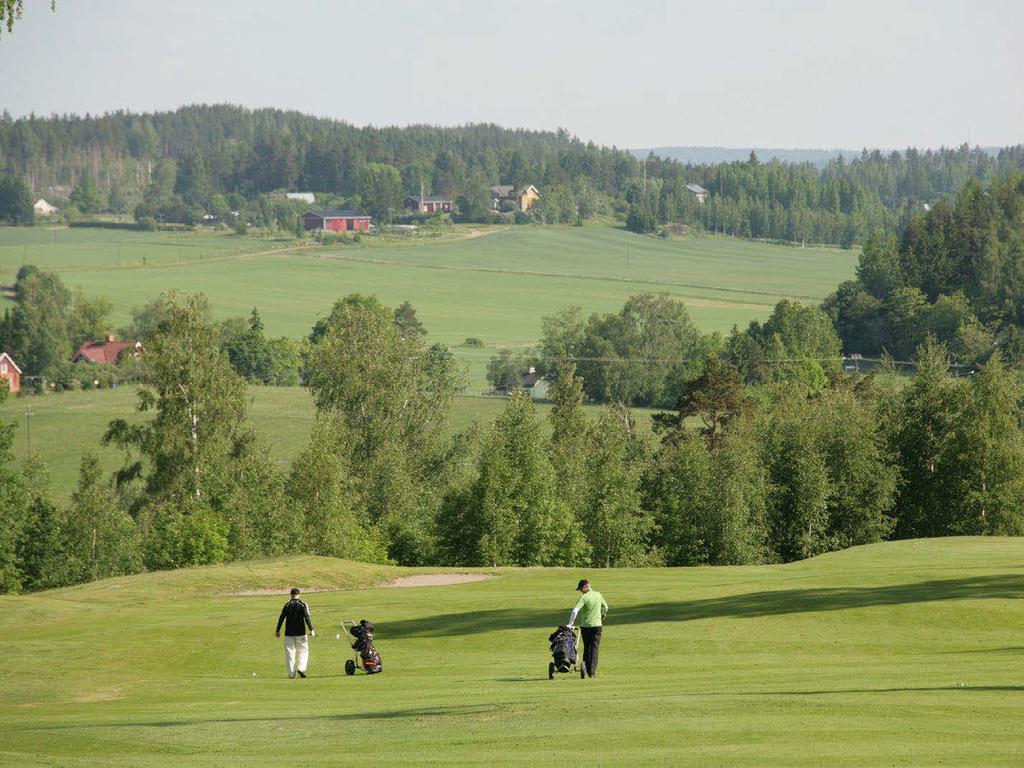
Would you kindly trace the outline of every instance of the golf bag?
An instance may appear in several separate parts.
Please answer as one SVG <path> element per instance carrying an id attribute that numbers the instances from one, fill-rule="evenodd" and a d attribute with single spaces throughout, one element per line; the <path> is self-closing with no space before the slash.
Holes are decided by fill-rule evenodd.
<path id="1" fill-rule="evenodd" d="M 566 673 L 577 661 L 576 639 L 574 631 L 569 627 L 562 625 L 553 633 L 549 636 L 550 648 L 555 668 L 559 672 Z"/>
<path id="2" fill-rule="evenodd" d="M 382 671 L 382 664 L 380 655 L 375 649 L 372 642 L 375 628 L 373 623 L 363 619 L 360 623 L 351 629 L 351 633 L 355 640 L 352 645 L 353 649 L 359 653 L 363 668 L 367 674 L 374 674 Z"/>

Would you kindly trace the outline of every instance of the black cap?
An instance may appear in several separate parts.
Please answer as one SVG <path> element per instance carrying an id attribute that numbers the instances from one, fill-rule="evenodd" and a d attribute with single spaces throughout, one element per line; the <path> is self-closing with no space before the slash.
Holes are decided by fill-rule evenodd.
<path id="1" fill-rule="evenodd" d="M 589 585 L 590 584 L 589 580 L 584 578 L 579 581 L 577 587 L 576 586 L 576 591 L 580 591 L 585 585 Z"/>
<path id="2" fill-rule="evenodd" d="M 295 595 L 300 594 L 300 589 L 296 587 L 297 588 L 292 588 L 290 592 L 291 595 Z"/>

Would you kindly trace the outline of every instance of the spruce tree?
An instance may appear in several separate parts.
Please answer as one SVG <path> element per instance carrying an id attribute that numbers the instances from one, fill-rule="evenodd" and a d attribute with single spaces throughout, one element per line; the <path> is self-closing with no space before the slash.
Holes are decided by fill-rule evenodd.
<path id="1" fill-rule="evenodd" d="M 78 486 L 72 495 L 63 527 L 64 551 L 68 559 L 69 584 L 138 572 L 142 568 L 138 534 L 134 521 L 119 508 L 101 482 L 102 473 L 98 460 L 87 453 L 81 460 Z"/>

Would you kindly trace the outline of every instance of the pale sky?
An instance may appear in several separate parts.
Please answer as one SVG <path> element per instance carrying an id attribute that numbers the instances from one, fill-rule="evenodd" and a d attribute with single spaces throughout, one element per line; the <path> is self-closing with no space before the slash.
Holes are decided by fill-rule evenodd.
<path id="1" fill-rule="evenodd" d="M 959 145 L 1004 145 L 1024 142 L 1024 3 L 1019 0 L 850 0 L 717 0 L 664 2 L 584 0 L 480 0 L 419 2 L 358 0 L 59 0 L 53 14 L 48 0 L 25 0 L 25 16 L 12 33 L 0 36 L 0 106 L 15 115 L 165 110 L 192 103 L 229 103 L 294 109 L 363 125 L 492 123 L 537 129 L 565 128 L 582 139 L 625 147 L 689 145 L 848 148 Z"/>

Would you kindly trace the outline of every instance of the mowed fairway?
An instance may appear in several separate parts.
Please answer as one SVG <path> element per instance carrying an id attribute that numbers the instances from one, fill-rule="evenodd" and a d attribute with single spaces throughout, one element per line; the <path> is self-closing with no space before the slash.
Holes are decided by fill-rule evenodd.
<path id="1" fill-rule="evenodd" d="M 316 558 L 301 558 L 136 576 L 30 596 L 0 598 L 0 641 L 4 657 L 0 680 L 0 761 L 8 765 L 231 766 L 268 765 L 537 764 L 798 766 L 1020 765 L 1024 742 L 1019 720 L 1024 702 L 1024 572 L 1024 539 L 948 539 L 877 544 L 786 566 L 587 571 L 611 605 L 597 680 L 546 679 L 548 633 L 568 615 L 580 571 L 564 569 L 502 571 L 492 580 L 468 584 L 400 589 L 356 588 L 385 581 L 408 571 Z M 309 680 L 287 680 L 273 628 L 285 596 L 229 596 L 230 592 L 295 585 L 341 589 L 307 595 L 321 637 L 312 641 Z M 376 677 L 343 675 L 344 645 L 334 638 L 338 621 L 363 617 L 374 620 L 386 672 Z"/>
<path id="2" fill-rule="evenodd" d="M 587 313 L 616 311 L 631 294 L 664 291 L 682 298 L 701 330 L 726 332 L 734 325 L 765 318 L 779 298 L 790 297 L 817 303 L 853 272 L 857 252 L 822 248 L 800 248 L 709 236 L 667 240 L 635 235 L 606 225 L 581 227 L 524 226 L 487 231 L 483 237 L 467 227 L 455 228 L 449 237 L 398 242 L 365 238 L 361 244 L 325 247 L 215 233 L 145 233 L 95 230 L 0 229 L 0 273 L 8 284 L 24 262 L 58 271 L 69 286 L 112 299 L 118 325 L 127 321 L 131 309 L 169 289 L 206 292 L 218 317 L 246 316 L 254 305 L 260 308 L 268 334 L 302 337 L 338 298 L 352 292 L 374 294 L 391 306 L 409 299 L 434 340 L 450 345 L 468 370 L 471 392 L 483 390 L 485 361 L 500 347 L 524 348 L 535 343 L 541 335 L 541 318 L 573 303 L 582 306 Z M 483 340 L 485 349 L 459 347 L 469 336 Z"/>

